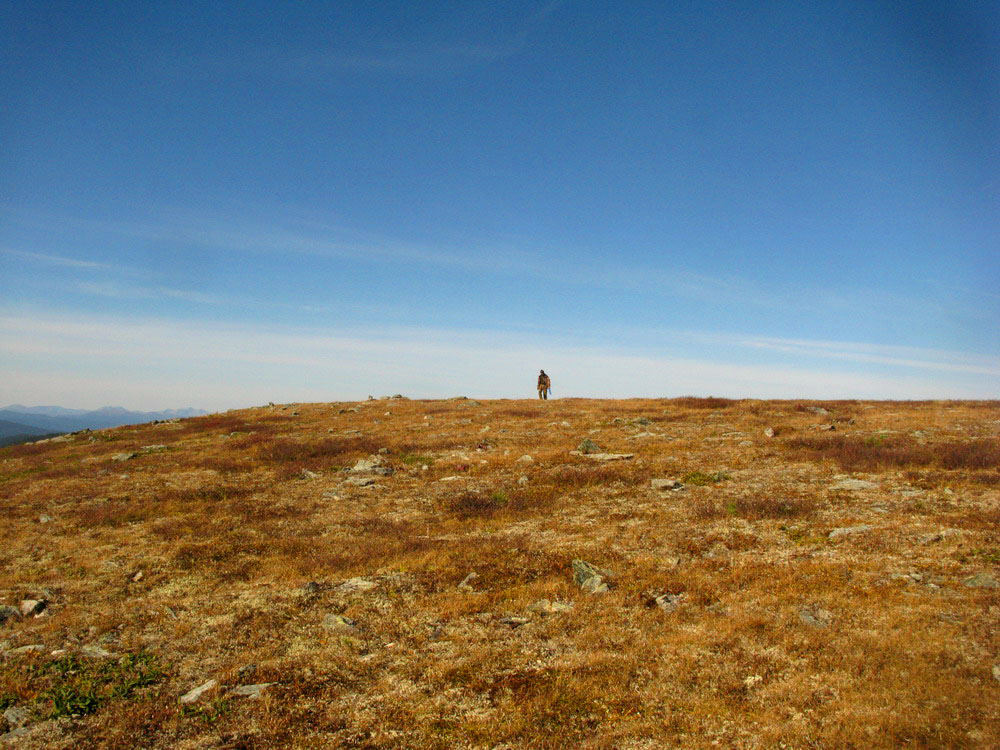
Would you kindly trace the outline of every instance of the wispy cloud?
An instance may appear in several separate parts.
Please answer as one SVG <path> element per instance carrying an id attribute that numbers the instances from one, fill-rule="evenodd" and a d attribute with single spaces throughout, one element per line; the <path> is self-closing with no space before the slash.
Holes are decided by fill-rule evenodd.
<path id="1" fill-rule="evenodd" d="M 0 371 L 0 401 L 60 400 L 80 406 L 80 394 L 91 393 L 94 403 L 103 403 L 116 394 L 132 394 L 135 400 L 125 405 L 150 407 L 184 402 L 214 408 L 262 403 L 271 400 L 338 400 L 401 391 L 413 396 L 440 397 L 462 394 L 487 397 L 529 396 L 532 376 L 542 366 L 554 376 L 557 396 L 659 396 L 680 394 L 804 398 L 996 398 L 996 378 L 974 369 L 936 373 L 922 361 L 893 375 L 876 368 L 860 371 L 825 365 L 825 356 L 794 364 L 766 363 L 728 351 L 712 359 L 635 351 L 614 343 L 584 345 L 569 339 L 540 341 L 536 336 L 500 330 L 392 329 L 357 331 L 288 328 L 150 319 L 125 321 L 97 316 L 0 315 L 0 346 L 8 355 Z M 838 351 L 836 342 L 797 342 L 807 351 Z"/>
<path id="2" fill-rule="evenodd" d="M 403 43 L 384 42 L 368 49 L 360 50 L 330 49 L 304 53 L 269 62 L 273 72 L 296 75 L 340 71 L 360 71 L 401 75 L 423 75 L 455 72 L 473 66 L 496 63 L 519 54 L 527 47 L 532 37 L 562 4 L 561 0 L 550 0 L 526 15 L 513 33 L 486 39 L 468 39 L 456 42 L 426 41 Z"/>
<path id="3" fill-rule="evenodd" d="M 118 299 L 174 299 L 201 304 L 217 305 L 226 303 L 224 299 L 215 295 L 207 294 L 201 292 L 164 287 L 125 286 L 111 282 L 78 282 L 75 286 L 77 291 L 87 294 Z"/>
<path id="4" fill-rule="evenodd" d="M 80 269 L 99 270 L 105 270 L 118 269 L 110 264 L 94 261 L 15 249 L 7 247 L 0 247 L 0 255 L 16 258 L 20 258 L 46 264 Z"/>

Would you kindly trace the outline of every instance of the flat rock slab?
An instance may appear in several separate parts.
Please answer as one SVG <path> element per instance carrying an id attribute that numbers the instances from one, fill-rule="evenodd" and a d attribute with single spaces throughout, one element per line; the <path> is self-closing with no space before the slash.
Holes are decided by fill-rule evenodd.
<path id="1" fill-rule="evenodd" d="M 985 573 L 980 573 L 964 580 L 964 586 L 976 588 L 984 588 L 995 589 L 1000 588 L 1000 583 L 992 575 Z"/>
<path id="2" fill-rule="evenodd" d="M 874 528 L 869 525 L 859 525 L 855 526 L 835 528 L 829 532 L 828 537 L 830 539 L 835 539 L 840 537 L 853 535 L 867 532 L 872 530 Z"/>
<path id="3" fill-rule="evenodd" d="M 357 628 L 357 624 L 355 620 L 339 614 L 329 614 L 324 617 L 322 624 L 325 629 L 336 632 L 354 632 Z"/>
<path id="4" fill-rule="evenodd" d="M 190 704 L 196 702 L 205 694 L 218 686 L 217 680 L 212 679 L 189 691 L 179 698 L 179 703 L 184 704 Z"/>
<path id="5" fill-rule="evenodd" d="M 875 489 L 879 486 L 877 484 L 866 480 L 854 479 L 845 479 L 830 486 L 829 490 L 836 490 L 855 491 L 871 489 Z"/>
<path id="6" fill-rule="evenodd" d="M 602 462 L 625 460 L 629 460 L 635 457 L 635 453 L 629 453 L 617 454 L 609 453 L 594 453 L 590 454 L 583 454 L 587 458 L 593 461 Z"/>
<path id="7" fill-rule="evenodd" d="M 338 587 L 340 591 L 349 592 L 362 592 L 374 589 L 379 585 L 375 582 L 362 577 L 355 577 L 344 582 Z"/>
<path id="8" fill-rule="evenodd" d="M 242 697 L 246 697 L 252 699 L 257 699 L 262 695 L 265 690 L 276 683 L 261 683 L 259 684 L 240 686 L 235 688 L 229 692 L 229 696 Z"/>
<path id="9" fill-rule="evenodd" d="M 659 491 L 676 491 L 684 488 L 683 483 L 675 479 L 664 479 L 652 479 L 651 484 L 652 488 Z"/>

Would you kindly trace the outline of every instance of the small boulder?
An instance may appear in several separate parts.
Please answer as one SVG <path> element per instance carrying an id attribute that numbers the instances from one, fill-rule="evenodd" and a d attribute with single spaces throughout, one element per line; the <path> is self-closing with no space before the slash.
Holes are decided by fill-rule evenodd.
<path id="1" fill-rule="evenodd" d="M 800 621 L 810 626 L 820 628 L 828 626 L 832 619 L 833 615 L 827 610 L 817 607 L 808 607 L 800 609 L 799 613 Z"/>
<path id="2" fill-rule="evenodd" d="M 526 475 L 522 475 L 517 481 L 518 484 L 522 486 L 529 484 L 530 480 L 529 479 Z"/>
<path id="3" fill-rule="evenodd" d="M 118 462 L 124 462 L 136 458 L 139 454 L 136 452 L 122 452 L 124 453 L 115 454 L 112 458 L 113 461 Z"/>
<path id="4" fill-rule="evenodd" d="M 6 709 L 2 715 L 3 717 L 12 728 L 18 728 L 28 723 L 31 718 L 31 713 L 27 708 L 15 706 Z"/>
<path id="5" fill-rule="evenodd" d="M 354 486 L 363 487 L 375 486 L 376 480 L 372 477 L 357 477 L 347 479 L 347 483 Z"/>
<path id="6" fill-rule="evenodd" d="M 529 618 L 517 616 L 505 616 L 498 619 L 499 623 L 515 629 L 524 625 L 530 622 Z"/>
<path id="7" fill-rule="evenodd" d="M 764 436 L 768 438 L 774 438 L 776 435 L 776 430 L 772 427 L 768 427 L 763 432 Z"/>
<path id="8" fill-rule="evenodd" d="M 674 491 L 684 489 L 684 484 L 678 480 L 674 479 L 667 479 L 661 478 L 659 479 L 652 479 L 651 484 L 652 488 L 659 491 Z"/>
<path id="9" fill-rule="evenodd" d="M 992 575 L 985 573 L 980 573 L 963 580 L 964 586 L 975 588 L 982 588 L 995 589 L 1000 588 L 1000 583 Z"/>
<path id="10" fill-rule="evenodd" d="M 371 590 L 377 587 L 378 583 L 362 577 L 355 577 L 344 582 L 338 587 L 340 591 L 347 592 L 363 592 Z"/>
<path id="11" fill-rule="evenodd" d="M 11 649 L 5 652 L 7 656 L 20 656 L 45 652 L 45 646 L 42 644 L 30 644 L 20 647 Z"/>
<path id="12" fill-rule="evenodd" d="M 345 633 L 357 631 L 357 622 L 354 620 L 345 616 L 337 614 L 329 614 L 324 617 L 322 625 L 326 629 L 332 631 Z"/>
<path id="13" fill-rule="evenodd" d="M 566 603 L 555 601 L 551 601 L 548 599 L 542 599 L 528 606 L 527 610 L 536 614 L 547 615 L 555 614 L 572 611 L 575 606 L 571 603 Z"/>
<path id="14" fill-rule="evenodd" d="M 575 582 L 585 591 L 592 594 L 604 593 L 608 591 L 611 586 L 607 579 L 613 577 L 610 572 L 579 559 L 573 559 L 572 564 Z"/>
<path id="15" fill-rule="evenodd" d="M 28 599 L 20 602 L 19 609 L 22 617 L 27 617 L 37 615 L 44 611 L 47 605 L 47 601 L 43 599 Z"/>
<path id="16" fill-rule="evenodd" d="M 235 688 L 229 692 L 229 696 L 240 697 L 246 697 L 252 699 L 259 699 L 263 692 L 276 683 L 260 683 L 258 684 L 240 686 Z"/>
<path id="17" fill-rule="evenodd" d="M 530 464 L 534 463 L 534 458 L 530 455 L 526 454 L 521 456 L 521 457 L 517 459 L 516 463 L 525 464 Z"/>
<path id="18" fill-rule="evenodd" d="M 12 606 L 4 605 L 6 606 L 0 606 L 0 626 L 9 620 L 13 621 L 21 618 L 19 609 Z"/>
<path id="19" fill-rule="evenodd" d="M 321 474 L 305 469 L 304 469 L 299 473 L 299 478 L 305 480 L 311 480 L 319 478 Z"/>
<path id="20" fill-rule="evenodd" d="M 179 703 L 184 704 L 189 704 L 197 702 L 204 694 L 212 690 L 218 686 L 217 680 L 212 679 L 186 693 L 179 698 Z"/>

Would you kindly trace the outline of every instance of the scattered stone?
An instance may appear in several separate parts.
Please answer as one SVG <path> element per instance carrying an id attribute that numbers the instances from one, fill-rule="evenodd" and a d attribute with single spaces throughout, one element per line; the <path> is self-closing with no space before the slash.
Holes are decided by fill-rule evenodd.
<path id="1" fill-rule="evenodd" d="M 0 626 L 9 620 L 15 620 L 20 619 L 20 613 L 19 609 L 8 605 L 0 606 Z"/>
<path id="2" fill-rule="evenodd" d="M 684 484 L 677 480 L 660 478 L 662 479 L 652 479 L 651 484 L 652 488 L 659 491 L 676 491 L 684 488 Z"/>
<path id="3" fill-rule="evenodd" d="M 743 440 L 738 443 L 738 447 L 752 447 L 753 445 L 753 441 L 749 440 Z"/>
<path id="4" fill-rule="evenodd" d="M 299 478 L 305 480 L 311 480 L 319 478 L 321 474 L 305 469 L 304 469 L 299 473 Z"/>
<path id="5" fill-rule="evenodd" d="M 819 425 L 815 428 L 820 431 L 836 431 L 836 426 L 832 423 Z"/>
<path id="6" fill-rule="evenodd" d="M 386 477 L 391 476 L 395 473 L 395 469 L 389 466 L 376 466 L 372 471 L 377 475 Z"/>
<path id="7" fill-rule="evenodd" d="M 847 536 L 871 531 L 873 527 L 865 524 L 855 526 L 835 528 L 828 533 L 828 538 L 832 540 L 843 536 Z"/>
<path id="8" fill-rule="evenodd" d="M 566 603 L 555 601 L 551 601 L 547 599 L 542 599 L 528 606 L 527 610 L 536 614 L 547 615 L 555 614 L 572 611 L 575 606 L 571 603 Z"/>
<path id="9" fill-rule="evenodd" d="M 472 585 L 472 581 L 473 581 L 479 577 L 477 573 L 473 571 L 468 574 L 463 580 L 462 582 L 458 584 L 458 588 L 464 591 L 473 592 L 475 591 Z"/>
<path id="10" fill-rule="evenodd" d="M 137 583 L 142 580 L 144 576 L 144 572 L 141 570 L 131 576 L 131 581 Z"/>
<path id="11" fill-rule="evenodd" d="M 186 704 L 190 704 L 197 701 L 206 693 L 218 686 L 218 682 L 214 679 L 212 679 L 189 691 L 179 698 L 179 703 Z"/>
<path id="12" fill-rule="evenodd" d="M 147 453 L 165 451 L 168 447 L 167 445 L 159 444 L 150 445 L 142 446 L 141 450 Z"/>
<path id="13" fill-rule="evenodd" d="M 355 577 L 346 581 L 339 586 L 339 590 L 346 592 L 362 592 L 371 590 L 377 587 L 378 583 L 362 577 Z"/>
<path id="14" fill-rule="evenodd" d="M 577 449 L 581 454 L 596 454 L 601 452 L 600 447 L 593 441 L 587 438 L 580 443 Z"/>
<path id="15" fill-rule="evenodd" d="M 387 447 L 383 447 L 378 450 L 378 454 L 381 455 L 387 455 L 391 453 L 391 450 Z"/>
<path id="16" fill-rule="evenodd" d="M 609 453 L 595 453 L 593 454 L 585 454 L 588 459 L 600 462 L 606 462 L 622 460 L 629 460 L 634 458 L 634 453 L 615 454 Z"/>
<path id="17" fill-rule="evenodd" d="M 453 475 L 451 476 L 444 477 L 439 480 L 439 481 L 444 482 L 450 482 L 455 481 L 460 479 L 460 477 L 458 476 Z"/>
<path id="18" fill-rule="evenodd" d="M 337 632 L 354 632 L 357 628 L 357 622 L 354 620 L 345 616 L 337 614 L 329 614 L 324 617 L 322 625 L 325 629 Z"/>
<path id="19" fill-rule="evenodd" d="M 347 479 L 347 483 L 354 486 L 363 487 L 375 486 L 376 480 L 372 477 L 358 477 Z"/>
<path id="20" fill-rule="evenodd" d="M 44 611 L 47 605 L 47 601 L 43 599 L 28 599 L 20 602 L 19 609 L 22 617 L 27 617 L 39 614 Z"/>
<path id="21" fill-rule="evenodd" d="M 52 522 L 53 519 L 49 516 L 44 514 L 39 516 L 38 522 L 42 524 L 46 524 Z"/>
<path id="22" fill-rule="evenodd" d="M 585 591 L 592 594 L 603 593 L 608 591 L 610 587 L 609 583 L 606 579 L 613 577 L 613 574 L 584 561 L 575 558 L 572 562 L 575 582 Z"/>
<path id="23" fill-rule="evenodd" d="M 381 465 L 381 458 L 374 456 L 367 459 L 362 459 L 356 462 L 356 463 L 351 469 L 352 472 L 362 473 L 367 472 L 371 472 L 375 470 L 375 468 Z"/>
<path id="24" fill-rule="evenodd" d="M 235 688 L 229 692 L 229 695 L 236 697 L 246 697 L 252 699 L 258 699 L 266 689 L 276 683 L 260 683 L 258 684 L 240 686 Z"/>
<path id="25" fill-rule="evenodd" d="M 975 588 L 982 588 L 995 589 L 1000 588 L 1000 583 L 992 575 L 985 573 L 979 573 L 963 581 L 965 586 Z"/>
<path id="26" fill-rule="evenodd" d="M 775 438 L 776 432 L 773 427 L 768 427 L 763 432 L 764 436 L 768 438 Z"/>
<path id="27" fill-rule="evenodd" d="M 878 488 L 877 484 L 866 480 L 854 479 L 845 479 L 834 484 L 829 487 L 830 490 L 834 490 L 857 491 Z"/>
<path id="28" fill-rule="evenodd" d="M 27 708 L 14 706 L 6 709 L 3 713 L 3 717 L 11 727 L 16 728 L 20 727 L 28 723 L 31 718 L 31 713 Z"/>
<path id="29" fill-rule="evenodd" d="M 998 681 L 1000 681 L 1000 664 L 992 666 L 992 674 L 994 678 Z"/>
<path id="30" fill-rule="evenodd" d="M 303 585 L 302 591 L 308 595 L 314 595 L 319 593 L 324 587 L 319 583 L 314 581 L 310 581 Z"/>
<path id="31" fill-rule="evenodd" d="M 519 485 L 525 485 L 529 484 L 529 479 L 526 475 L 522 475 L 517 481 Z"/>
<path id="32" fill-rule="evenodd" d="M 11 649 L 5 652 L 9 656 L 19 656 L 36 653 L 40 653 L 45 650 L 45 646 L 42 644 L 31 644 Z"/>
<path id="33" fill-rule="evenodd" d="M 516 463 L 526 464 L 530 464 L 534 463 L 534 458 L 530 455 L 526 454 L 517 459 Z"/>
<path id="34" fill-rule="evenodd" d="M 515 616 L 505 616 L 498 619 L 499 623 L 516 629 L 530 622 L 530 618 Z"/>
<path id="35" fill-rule="evenodd" d="M 99 646 L 93 644 L 89 644 L 81 647 L 81 654 L 89 658 L 101 659 L 104 658 L 112 658 L 116 655 Z"/>
<path id="36" fill-rule="evenodd" d="M 675 594 L 666 593 L 656 596 L 653 600 L 653 604 L 660 609 L 668 613 L 674 612 L 678 607 L 684 595 L 682 594 Z"/>
<path id="37" fill-rule="evenodd" d="M 813 406 L 806 406 L 805 410 L 818 415 L 827 415 L 831 413 L 823 407 Z"/>
<path id="38" fill-rule="evenodd" d="M 113 461 L 120 462 L 124 462 L 136 458 L 139 454 L 136 452 L 122 452 L 124 453 L 115 454 L 112 458 Z"/>
<path id="39" fill-rule="evenodd" d="M 800 619 L 803 623 L 813 627 L 822 628 L 828 626 L 833 617 L 832 613 L 827 610 L 816 607 L 808 607 L 800 609 L 799 614 Z"/>

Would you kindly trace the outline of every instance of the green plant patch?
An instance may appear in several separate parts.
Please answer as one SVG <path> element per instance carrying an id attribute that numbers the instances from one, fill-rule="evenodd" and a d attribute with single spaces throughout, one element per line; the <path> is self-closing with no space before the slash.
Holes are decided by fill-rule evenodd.
<path id="1" fill-rule="evenodd" d="M 48 718 L 92 714 L 110 701 L 128 698 L 141 688 L 161 682 L 166 675 L 155 656 L 146 651 L 126 655 L 114 660 L 86 659 L 75 655 L 65 656 L 46 662 L 29 662 L 15 666 L 14 680 L 23 684 L 24 692 L 34 694 L 36 707 Z"/>
<path id="2" fill-rule="evenodd" d="M 411 453 L 400 455 L 400 461 L 407 466 L 422 465 L 431 465 L 435 462 L 432 457 L 424 455 Z"/>

